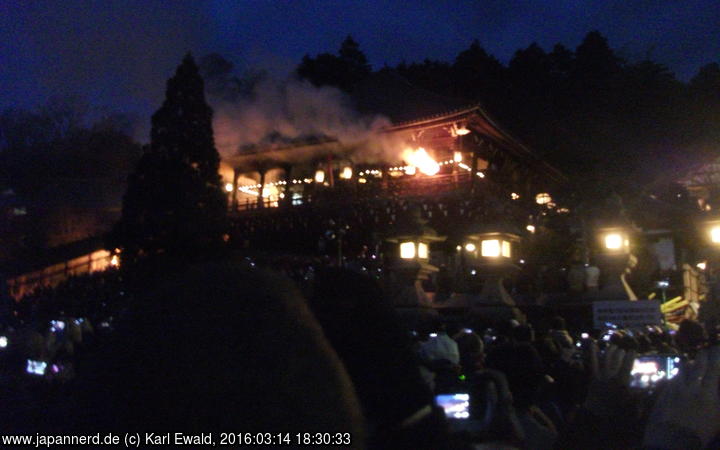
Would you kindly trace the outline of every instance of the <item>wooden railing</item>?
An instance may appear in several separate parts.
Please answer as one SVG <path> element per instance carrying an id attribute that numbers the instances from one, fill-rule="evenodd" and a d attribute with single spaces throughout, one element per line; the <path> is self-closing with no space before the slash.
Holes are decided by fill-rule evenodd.
<path id="1" fill-rule="evenodd" d="M 396 198 L 430 197 L 438 195 L 443 195 L 453 192 L 470 191 L 472 179 L 469 172 L 463 171 L 455 174 L 443 174 L 432 176 L 418 175 L 411 177 L 390 178 L 385 180 L 374 180 L 366 185 L 360 184 L 353 185 L 347 184 L 342 186 L 342 192 L 337 192 L 342 201 L 350 201 L 354 198 L 363 198 L 369 195 L 375 198 Z M 286 199 L 276 200 L 263 199 L 260 203 L 256 197 L 238 201 L 234 212 L 256 211 L 267 209 L 272 209 L 282 206 L 292 206 L 296 205 Z M 296 200 L 297 205 L 306 204 L 312 202 L 314 197 L 319 197 L 315 191 L 315 195 L 309 194 L 304 198 Z M 476 185 L 487 184 L 481 179 L 477 178 Z M 333 198 L 333 195 L 322 195 L 323 199 Z M 333 189 L 335 188 L 322 187 L 322 189 Z"/>
<path id="2" fill-rule="evenodd" d="M 463 173 L 437 175 L 431 176 L 417 175 L 414 177 L 403 177 L 396 179 L 391 179 L 388 183 L 390 191 L 397 196 L 402 197 L 409 197 L 428 196 L 447 193 L 452 191 L 469 190 L 471 180 L 469 172 L 461 172 Z"/>

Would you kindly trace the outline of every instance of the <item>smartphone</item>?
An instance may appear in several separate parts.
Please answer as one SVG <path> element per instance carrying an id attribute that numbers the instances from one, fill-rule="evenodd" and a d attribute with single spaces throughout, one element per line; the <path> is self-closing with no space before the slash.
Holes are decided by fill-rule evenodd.
<path id="1" fill-rule="evenodd" d="M 495 333 L 495 329 L 489 328 L 484 332 L 483 336 L 483 340 L 485 345 L 489 345 L 493 342 L 496 341 L 497 337 Z"/>
<path id="2" fill-rule="evenodd" d="M 45 373 L 47 366 L 47 362 L 32 360 L 28 359 L 27 361 L 26 372 L 29 374 L 42 376 L 46 374 Z"/>
<path id="3" fill-rule="evenodd" d="M 435 400 L 437 405 L 443 408 L 445 415 L 448 419 L 467 419 L 470 417 L 469 404 L 469 393 L 455 393 L 453 394 L 440 394 L 435 396 Z"/>
<path id="4" fill-rule="evenodd" d="M 57 332 L 64 330 L 66 325 L 64 321 L 55 320 L 51 320 L 50 322 L 52 331 Z"/>
<path id="5" fill-rule="evenodd" d="M 639 356 L 635 359 L 631 373 L 630 387 L 635 388 L 646 389 L 654 387 L 659 381 L 671 379 L 676 376 L 679 371 L 680 358 L 678 356 L 656 355 Z"/>

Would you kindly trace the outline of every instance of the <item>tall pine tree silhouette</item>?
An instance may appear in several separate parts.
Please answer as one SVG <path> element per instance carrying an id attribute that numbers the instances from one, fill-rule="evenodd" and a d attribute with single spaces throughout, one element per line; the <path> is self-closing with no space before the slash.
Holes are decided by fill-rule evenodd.
<path id="1" fill-rule="evenodd" d="M 226 199 L 218 172 L 220 158 L 214 144 L 212 125 L 212 110 L 205 100 L 203 80 L 192 57 L 189 53 L 184 59 L 173 77 L 168 80 L 165 101 L 152 117 L 151 143 L 146 149 L 128 183 L 128 189 L 124 197 L 122 215 L 113 232 L 113 244 L 122 249 L 122 262 L 131 267 L 142 261 L 169 263 L 173 266 L 212 256 L 222 248 L 222 238 L 226 228 Z"/>

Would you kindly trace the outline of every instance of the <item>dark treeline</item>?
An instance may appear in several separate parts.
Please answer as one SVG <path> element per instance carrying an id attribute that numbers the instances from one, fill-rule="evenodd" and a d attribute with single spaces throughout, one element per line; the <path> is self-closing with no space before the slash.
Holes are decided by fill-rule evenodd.
<path id="1" fill-rule="evenodd" d="M 135 122 L 132 117 L 124 114 L 99 111 L 89 105 L 79 96 L 52 98 L 33 110 L 11 109 L 0 112 L 0 249 L 0 262 L 35 254 L 37 249 L 58 244 L 64 223 L 73 220 L 79 224 L 92 210 L 112 216 L 114 209 L 118 209 L 125 187 L 125 180 L 142 152 L 141 147 L 130 135 Z M 78 237 L 67 231 L 68 236 Z M 82 234 L 82 226 L 76 228 Z"/>
<path id="2" fill-rule="evenodd" d="M 599 32 L 593 30 L 574 51 L 558 43 L 549 53 L 535 43 L 517 51 L 507 66 L 483 49 L 477 40 L 451 62 L 428 60 L 410 63 L 403 62 L 394 67 L 384 67 L 379 71 L 394 70 L 419 87 L 450 97 L 481 102 L 508 131 L 533 148 L 574 179 L 602 196 L 613 190 L 620 194 L 633 192 L 654 182 L 677 176 L 678 171 L 712 157 L 713 146 L 720 138 L 720 67 L 717 62 L 706 64 L 687 84 L 681 81 L 665 66 L 649 59 L 633 62 L 622 58 Z M 297 74 L 317 85 L 335 85 L 348 92 L 373 73 L 357 43 L 348 37 L 342 44 L 338 55 L 326 53 L 315 57 L 305 56 L 297 69 Z M 603 192 L 596 192 L 600 179 L 605 188 Z"/>
<path id="3" fill-rule="evenodd" d="M 0 113 L 0 185 L 11 188 L 28 200 L 36 200 L 38 196 L 45 197 L 44 188 L 52 179 L 87 180 L 124 180 L 140 153 L 140 147 L 130 136 L 135 122 L 131 116 L 118 113 L 98 113 L 79 96 L 52 98 L 34 110 L 8 109 Z"/>

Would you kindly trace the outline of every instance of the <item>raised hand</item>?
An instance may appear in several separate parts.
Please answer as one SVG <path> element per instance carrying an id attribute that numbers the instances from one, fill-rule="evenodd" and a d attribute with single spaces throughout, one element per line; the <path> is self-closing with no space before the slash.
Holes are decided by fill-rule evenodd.
<path id="1" fill-rule="evenodd" d="M 592 379 L 584 406 L 589 412 L 601 416 L 610 416 L 616 413 L 623 413 L 617 409 L 625 398 L 625 392 L 630 380 L 630 374 L 636 355 L 634 350 L 624 350 L 614 345 L 609 346 L 603 355 L 599 355 L 597 345 L 593 342 L 590 346 L 590 365 L 592 373 Z"/>
<path id="2" fill-rule="evenodd" d="M 659 397 L 651 413 L 645 435 L 645 446 L 652 448 L 674 449 L 679 448 L 704 448 L 720 431 L 720 345 L 699 351 L 694 362 L 682 368 L 679 375 L 673 379 Z"/>

